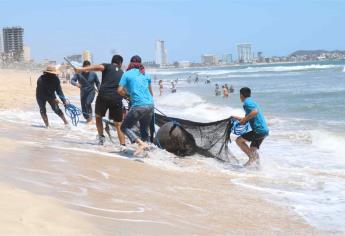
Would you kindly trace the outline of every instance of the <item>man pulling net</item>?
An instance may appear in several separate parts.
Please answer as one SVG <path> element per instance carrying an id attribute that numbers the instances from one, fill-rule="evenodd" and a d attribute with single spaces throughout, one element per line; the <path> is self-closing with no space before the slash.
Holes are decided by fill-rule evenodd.
<path id="1" fill-rule="evenodd" d="M 158 110 L 162 114 L 155 114 L 155 122 L 160 128 L 155 138 L 155 144 L 160 147 L 179 156 L 188 156 L 197 153 L 204 156 L 218 159 L 227 162 L 238 162 L 229 149 L 228 145 L 231 141 L 230 137 L 231 133 L 237 136 L 236 142 L 241 149 L 249 158 L 245 166 L 255 165 L 259 164 L 259 157 L 258 150 L 262 142 L 268 135 L 269 131 L 264 117 L 260 108 L 251 98 L 251 93 L 250 89 L 245 87 L 240 90 L 240 96 L 246 115 L 245 117 L 232 117 L 222 120 L 208 123 L 204 123 L 181 119 L 168 117 Z M 251 142 L 250 148 L 245 142 Z"/>

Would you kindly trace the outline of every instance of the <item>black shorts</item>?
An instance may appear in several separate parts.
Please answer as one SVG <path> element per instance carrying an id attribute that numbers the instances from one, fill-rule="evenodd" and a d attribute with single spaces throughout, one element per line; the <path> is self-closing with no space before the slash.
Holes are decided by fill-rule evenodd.
<path id="1" fill-rule="evenodd" d="M 259 149 L 261 144 L 262 144 L 263 140 L 265 139 L 267 135 L 265 135 L 257 134 L 256 132 L 252 131 L 249 132 L 241 136 L 243 138 L 246 140 L 251 142 L 251 143 L 250 147 L 254 147 Z"/>
<path id="2" fill-rule="evenodd" d="M 95 111 L 96 115 L 98 115 L 102 117 L 104 117 L 107 111 L 109 110 L 109 119 L 114 121 L 117 122 L 122 122 L 123 118 L 123 110 L 122 99 L 119 97 L 110 96 L 106 96 L 100 95 L 102 96 L 97 96 L 95 107 Z"/>
<path id="3" fill-rule="evenodd" d="M 40 97 L 36 96 L 37 103 L 39 107 L 40 111 L 40 112 L 42 115 L 46 115 L 47 112 L 46 107 L 46 103 L 48 102 L 52 109 L 57 115 L 62 116 L 63 114 L 62 110 L 60 109 L 58 105 L 55 101 L 56 100 L 51 99 L 43 98 L 45 97 Z"/>

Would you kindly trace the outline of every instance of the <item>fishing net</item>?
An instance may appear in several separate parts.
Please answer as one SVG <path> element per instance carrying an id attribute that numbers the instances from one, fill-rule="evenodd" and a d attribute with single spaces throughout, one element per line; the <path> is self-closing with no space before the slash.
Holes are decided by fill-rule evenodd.
<path id="1" fill-rule="evenodd" d="M 238 162 L 234 156 L 229 149 L 228 145 L 231 141 L 230 136 L 231 133 L 238 135 L 248 132 L 249 124 L 244 125 L 240 125 L 238 121 L 232 118 L 229 118 L 213 122 L 207 123 L 195 122 L 193 121 L 169 117 L 155 113 L 155 121 L 156 125 L 160 127 L 168 122 L 175 122 L 179 126 L 189 133 L 195 140 L 196 148 L 196 152 L 201 155 L 218 159 L 222 161 L 229 162 Z"/>

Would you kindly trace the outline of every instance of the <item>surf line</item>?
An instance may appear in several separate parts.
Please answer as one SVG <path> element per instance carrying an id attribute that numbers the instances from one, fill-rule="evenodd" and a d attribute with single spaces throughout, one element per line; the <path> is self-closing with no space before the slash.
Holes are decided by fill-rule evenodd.
<path id="1" fill-rule="evenodd" d="M 118 155 L 110 153 L 98 151 L 85 149 L 77 148 L 72 148 L 56 146 L 53 145 L 48 147 L 58 149 L 64 150 L 68 150 L 78 152 L 85 152 L 94 154 L 98 154 L 107 157 L 114 157 L 123 159 L 127 160 L 129 158 Z"/>
<path id="2" fill-rule="evenodd" d="M 144 213 L 145 211 L 146 210 L 142 207 L 141 207 L 136 208 L 139 210 L 121 210 L 111 209 L 99 208 L 82 204 L 68 202 L 63 200 L 58 200 L 61 202 L 65 204 L 82 208 L 88 209 L 105 212 L 114 213 L 125 213 L 129 214 L 134 213 Z"/>
<path id="3" fill-rule="evenodd" d="M 127 222 L 140 223 L 147 223 L 160 224 L 173 226 L 177 228 L 181 228 L 182 230 L 182 227 L 178 227 L 177 225 L 167 222 L 162 221 L 146 220 L 135 219 L 117 218 L 109 217 L 96 215 L 84 212 L 82 212 L 80 213 L 86 215 L 90 216 L 97 217 L 110 220 L 117 221 Z"/>

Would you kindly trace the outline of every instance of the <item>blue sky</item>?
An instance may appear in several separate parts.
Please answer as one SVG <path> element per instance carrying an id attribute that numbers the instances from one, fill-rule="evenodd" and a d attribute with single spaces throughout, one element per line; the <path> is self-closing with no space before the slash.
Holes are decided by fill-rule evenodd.
<path id="1" fill-rule="evenodd" d="M 246 42 L 252 43 L 254 52 L 261 51 L 267 56 L 278 55 L 285 55 L 299 49 L 345 49 L 345 0 L 221 0 L 89 0 L 33 0 L 29 1 L 7 0 L 0 0 L 0 27 L 18 25 L 25 28 L 25 41 L 31 48 L 33 59 L 40 60 L 47 58 L 61 61 L 63 56 L 78 53 L 85 49 L 92 51 L 97 62 L 109 61 L 111 56 L 111 50 L 115 49 L 127 58 L 134 54 L 139 54 L 146 60 L 154 60 L 154 43 L 156 39 L 165 39 L 168 52 L 169 63 L 178 60 L 186 60 L 199 61 L 202 53 L 211 53 L 218 54 L 231 53 L 236 57 L 236 44 Z"/>

